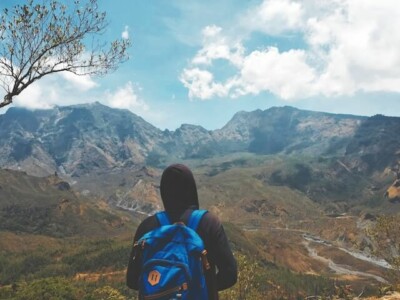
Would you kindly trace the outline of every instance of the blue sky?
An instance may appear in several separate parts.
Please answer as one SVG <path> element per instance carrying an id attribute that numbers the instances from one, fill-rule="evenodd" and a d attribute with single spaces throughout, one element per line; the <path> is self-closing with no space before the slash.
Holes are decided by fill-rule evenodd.
<path id="1" fill-rule="evenodd" d="M 111 40 L 122 36 L 131 38 L 130 59 L 116 71 L 103 78 L 77 77 L 70 74 L 57 75 L 42 79 L 26 90 L 16 99 L 14 105 L 32 108 L 41 108 L 97 101 L 113 107 L 127 108 L 159 128 L 173 130 L 185 123 L 200 125 L 208 129 L 221 128 L 239 110 L 249 111 L 277 106 L 289 105 L 304 109 L 361 115 L 383 114 L 393 116 L 400 116 L 400 20 L 400 6 L 396 0 L 334 0 L 330 1 L 310 0 L 221 0 L 217 1 L 171 0 L 99 0 L 100 9 L 106 11 L 110 24 L 104 38 Z M 5 1 L 0 7 L 9 6 L 22 1 Z"/>

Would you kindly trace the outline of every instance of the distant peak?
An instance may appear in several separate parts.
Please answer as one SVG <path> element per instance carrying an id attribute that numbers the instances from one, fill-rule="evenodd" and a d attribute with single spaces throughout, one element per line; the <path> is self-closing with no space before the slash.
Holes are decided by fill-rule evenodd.
<path id="1" fill-rule="evenodd" d="M 64 106 L 64 107 L 75 108 L 84 108 L 101 107 L 106 107 L 108 106 L 104 105 L 98 101 L 94 101 L 96 102 L 92 102 L 77 104 Z"/>
<path id="2" fill-rule="evenodd" d="M 205 128 L 199 125 L 187 124 L 185 123 L 181 125 L 177 130 L 178 131 L 191 130 L 195 130 L 195 129 L 203 131 L 208 131 Z"/>
<path id="3" fill-rule="evenodd" d="M 182 123 L 184 124 L 181 124 L 180 128 L 199 128 L 202 126 L 198 125 L 190 124 L 186 123 Z"/>

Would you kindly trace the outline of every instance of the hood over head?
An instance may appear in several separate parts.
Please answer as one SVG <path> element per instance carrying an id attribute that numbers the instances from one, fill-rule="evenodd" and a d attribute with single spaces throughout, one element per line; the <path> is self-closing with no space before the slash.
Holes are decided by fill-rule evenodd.
<path id="1" fill-rule="evenodd" d="M 192 172 L 187 166 L 180 164 L 173 164 L 166 168 L 163 173 L 161 178 L 160 187 L 161 197 L 163 202 L 164 208 L 167 212 L 182 212 L 188 208 L 197 209 L 199 208 L 198 198 L 196 184 Z"/>

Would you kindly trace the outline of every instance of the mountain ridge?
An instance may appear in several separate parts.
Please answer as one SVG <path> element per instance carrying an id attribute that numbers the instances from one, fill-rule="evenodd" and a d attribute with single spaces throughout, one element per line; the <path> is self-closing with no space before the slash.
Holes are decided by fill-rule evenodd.
<path id="1" fill-rule="evenodd" d="M 93 172 L 104 172 L 117 168 L 127 168 L 144 165 L 163 166 L 169 161 L 188 159 L 201 159 L 238 152 L 246 152 L 267 155 L 277 154 L 323 156 L 335 155 L 351 157 L 360 152 L 373 154 L 379 152 L 376 148 L 383 147 L 391 141 L 394 146 L 387 147 L 386 152 L 390 152 L 386 160 L 364 158 L 368 163 L 364 168 L 362 158 L 356 167 L 372 171 L 378 166 L 382 168 L 393 165 L 398 145 L 395 141 L 398 136 L 400 118 L 379 116 L 369 117 L 302 110 L 290 106 L 274 107 L 264 110 L 259 109 L 251 112 L 239 111 L 222 129 L 208 130 L 199 125 L 183 124 L 174 131 L 159 129 L 130 111 L 110 108 L 97 102 L 63 107 L 58 106 L 50 110 L 41 110 L 31 111 L 20 108 L 10 108 L 5 114 L 0 116 L 0 167 L 23 170 L 33 175 L 45 176 L 56 172 L 72 177 L 77 177 Z M 366 145 L 364 140 L 368 139 L 371 132 L 375 132 L 376 139 L 381 145 Z M 391 137 L 389 142 L 383 139 L 387 136 Z M 385 135 L 378 133 L 382 129 Z"/>

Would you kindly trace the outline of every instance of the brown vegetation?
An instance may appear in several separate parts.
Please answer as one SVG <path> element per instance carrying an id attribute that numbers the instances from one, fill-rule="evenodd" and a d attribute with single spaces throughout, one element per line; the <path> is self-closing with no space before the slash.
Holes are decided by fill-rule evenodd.
<path id="1" fill-rule="evenodd" d="M 388 198 L 389 201 L 393 203 L 396 202 L 400 202 L 400 179 L 396 179 L 393 183 L 387 190 L 385 194 L 385 197 Z"/>

